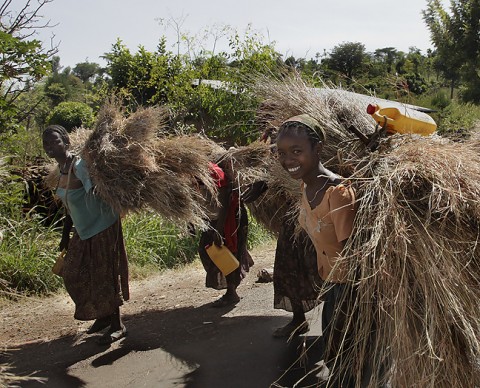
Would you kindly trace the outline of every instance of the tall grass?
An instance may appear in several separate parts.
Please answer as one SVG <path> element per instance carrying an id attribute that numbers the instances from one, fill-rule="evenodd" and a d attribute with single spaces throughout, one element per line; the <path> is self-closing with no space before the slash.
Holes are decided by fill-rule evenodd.
<path id="1" fill-rule="evenodd" d="M 469 103 L 465 104 L 461 104 L 453 100 L 452 103 L 447 106 L 436 114 L 437 121 L 439 132 L 444 133 L 452 133 L 471 130 L 480 120 L 480 106 Z"/>
<path id="2" fill-rule="evenodd" d="M 197 251 L 198 239 L 196 235 L 192 236 L 187 233 L 183 232 L 173 224 L 165 220 L 157 214 L 150 212 L 145 212 L 141 213 L 128 215 L 123 221 L 123 231 L 132 277 L 143 277 L 154 271 L 177 267 L 191 262 L 195 259 Z"/>
<path id="3" fill-rule="evenodd" d="M 3 236 L 0 240 L 0 291 L 13 290 L 26 294 L 43 294 L 55 292 L 63 287 L 62 279 L 50 272 L 58 254 L 58 246 L 60 239 L 60 229 L 53 227 L 45 227 L 38 216 L 32 215 L 19 216 L 16 220 L 0 215 L 0 231 Z M 197 260 L 198 232 L 193 236 L 181 230 L 155 213 L 147 212 L 142 213 L 129 215 L 123 221 L 123 230 L 129 262 L 131 279 L 144 278 L 152 274 L 166 269 L 179 267 Z M 249 233 L 249 248 L 262 243 L 271 238 L 270 234 L 258 224 L 255 220 L 251 219 Z"/>
<path id="4" fill-rule="evenodd" d="M 256 246 L 263 244 L 272 240 L 275 238 L 273 234 L 262 226 L 249 212 L 249 218 L 248 241 L 248 249 L 252 249 Z"/>
<path id="5" fill-rule="evenodd" d="M 58 253 L 57 249 L 58 243 L 58 233 L 52 228 L 45 228 L 38 217 L 26 217 L 15 220 L 0 216 L 0 229 L 3 237 L 0 242 L 0 281 L 0 290 L 8 288 L 18 292 L 29 294 L 40 294 L 53 292 L 62 287 L 62 280 L 52 273 L 51 269 Z"/>
<path id="6" fill-rule="evenodd" d="M 198 258 L 197 253 L 199 238 L 199 232 L 193 235 L 181 230 L 173 224 L 165 220 L 157 214 L 149 212 L 128 215 L 123 221 L 123 230 L 127 252 L 129 257 L 130 271 L 134 278 L 144 277 L 155 271 L 178 267 L 192 262 Z M 249 217 L 248 248 L 252 248 L 272 239 L 272 235 L 253 218 Z"/>
<path id="7" fill-rule="evenodd" d="M 480 121 L 480 106 L 469 103 L 461 103 L 454 99 L 450 99 L 449 95 L 449 91 L 445 89 L 441 89 L 430 95 L 426 95 L 416 98 L 412 103 L 417 105 L 435 109 L 436 111 L 430 114 L 437 124 L 439 134 L 450 134 L 467 132 L 476 126 Z"/>

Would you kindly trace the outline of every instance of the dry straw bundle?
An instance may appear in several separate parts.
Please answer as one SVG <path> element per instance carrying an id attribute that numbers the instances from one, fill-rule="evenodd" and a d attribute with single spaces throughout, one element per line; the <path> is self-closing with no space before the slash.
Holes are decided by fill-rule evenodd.
<path id="1" fill-rule="evenodd" d="M 352 359 L 360 362 L 373 356 L 376 371 L 384 364 L 391 364 L 391 386 L 424 387 L 475 386 L 479 381 L 478 371 L 480 320 L 479 256 L 480 186 L 480 156 L 471 145 L 456 143 L 437 137 L 400 137 L 390 139 L 384 148 L 390 151 L 363 160 L 364 164 L 354 175 L 358 188 L 359 206 L 354 235 L 345 253 L 345 258 L 352 266 L 352 276 L 358 280 L 356 315 L 350 323 L 357 341 L 352 351 Z M 377 329 L 373 339 L 370 331 L 373 326 Z M 378 386 L 380 382 L 373 380 L 370 386 Z"/>
<path id="2" fill-rule="evenodd" d="M 43 378 L 28 376 L 18 376 L 10 372 L 11 366 L 7 364 L 0 364 L 0 387 L 20 387 L 22 383 L 23 385 L 30 381 L 34 381 L 38 383 L 46 383 L 47 379 Z"/>
<path id="3" fill-rule="evenodd" d="M 286 213 L 291 211 L 291 206 L 297 202 L 300 194 L 300 188 L 299 183 L 290 177 L 277 162 L 271 145 L 260 141 L 256 141 L 247 146 L 232 148 L 224 154 L 220 161 L 226 168 L 230 175 L 235 187 L 240 190 L 240 193 L 253 183 L 262 181 L 267 183 L 268 190 L 256 201 L 247 205 L 255 218 L 272 233 L 278 234 Z"/>
<path id="4" fill-rule="evenodd" d="M 213 154 L 218 149 L 208 140 L 193 136 L 167 136 L 164 130 L 167 120 L 167 112 L 161 108 L 150 108 L 140 109 L 126 119 L 116 104 L 105 104 L 99 114 L 95 129 L 87 141 L 81 154 L 87 164 L 98 194 L 102 198 L 120 213 L 135 211 L 148 207 L 153 209 L 172 221 L 182 224 L 191 223 L 202 228 L 206 226 L 206 211 L 203 198 L 199 188 L 200 184 L 212 197 L 216 199 L 216 189 L 208 166 Z"/>
<path id="5" fill-rule="evenodd" d="M 354 167 L 349 161 L 365 154 L 365 149 L 347 129 L 351 125 L 367 134 L 373 131 L 373 120 L 366 114 L 364 105 L 357 99 L 341 90 L 325 86 L 322 91 L 310 88 L 298 77 L 277 80 L 259 75 L 251 80 L 254 93 L 263 101 L 256 113 L 257 126 L 262 130 L 266 130 L 274 134 L 283 121 L 298 114 L 307 113 L 316 118 L 323 127 L 327 128 L 327 142 L 324 152 L 329 167 L 343 175 L 350 175 Z M 249 206 L 252 214 L 268 229 L 277 235 L 281 224 L 285 221 L 283 217 L 287 212 L 291 217 L 296 218 L 295 205 L 300 197 L 300 184 L 289 176 L 278 164 L 271 150 L 271 146 L 261 142 L 257 142 L 247 146 L 229 151 L 225 157 L 232 162 L 236 174 L 235 178 L 240 185 L 246 185 L 259 180 L 267 182 L 268 189 L 260 199 Z M 339 151 L 338 144 L 349 145 Z"/>
<path id="6" fill-rule="evenodd" d="M 362 366 L 366 362 L 372 366 L 373 376 L 369 383 L 370 388 L 380 386 L 383 378 L 389 380 L 392 387 L 450 387 L 454 386 L 471 387 L 479 385 L 478 362 L 480 355 L 480 286 L 479 250 L 480 204 L 480 162 L 478 141 L 455 143 L 437 136 L 425 137 L 398 135 L 383 141 L 378 151 L 371 153 L 346 130 L 351 124 L 364 133 L 372 132 L 374 125 L 364 113 L 364 107 L 350 100 L 340 101 L 341 91 L 330 90 L 322 94 L 308 88 L 297 77 L 282 82 L 259 79 L 255 87 L 261 97 L 275 102 L 269 116 L 276 124 L 295 114 L 308 113 L 322 124 L 327 131 L 326 165 L 334 171 L 348 177 L 357 188 L 358 210 L 354 232 L 343 254 L 358 288 L 354 298 L 354 308 L 347 318 L 355 339 L 353 346 L 343 348 L 347 365 L 336 365 L 337 369 L 352 368 L 358 387 L 369 373 Z M 386 374 L 376 373 L 382 369 Z"/>
<path id="7" fill-rule="evenodd" d="M 315 118 L 326 131 L 327 141 L 322 151 L 325 157 L 325 164 L 330 168 L 344 175 L 350 175 L 353 166 L 347 162 L 351 159 L 357 159 L 366 153 L 365 148 L 359 143 L 357 138 L 348 131 L 349 126 L 353 126 L 367 135 L 374 131 L 374 121 L 366 112 L 365 100 L 359 100 L 355 95 L 324 84 L 321 89 L 314 89 L 309 87 L 297 76 L 290 77 L 280 80 L 272 79 L 260 75 L 253 79 L 253 89 L 255 94 L 264 101 L 260 106 L 258 113 L 265 125 L 269 125 L 274 128 L 278 128 L 282 122 L 293 116 L 306 113 Z"/>

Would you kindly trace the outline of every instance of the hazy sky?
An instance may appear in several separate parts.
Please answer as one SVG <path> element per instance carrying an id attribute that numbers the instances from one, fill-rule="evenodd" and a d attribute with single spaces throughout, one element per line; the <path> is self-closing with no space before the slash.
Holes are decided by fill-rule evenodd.
<path id="1" fill-rule="evenodd" d="M 362 42 L 368 51 L 386 47 L 393 47 L 406 52 L 412 45 L 424 51 L 431 47 L 428 30 L 422 19 L 421 11 L 426 8 L 426 0 L 338 0 L 334 1 L 310 0 L 285 1 L 281 0 L 80 0 L 55 0 L 43 8 L 41 14 L 58 26 L 44 32 L 38 37 L 48 43 L 50 34 L 55 33 L 55 41 L 60 44 L 59 53 L 63 67 L 85 61 L 104 63 L 99 57 L 110 50 L 118 37 L 134 52 L 140 44 L 150 51 L 154 51 L 162 34 L 167 37 L 170 49 L 176 50 L 173 46 L 176 41 L 174 28 L 164 28 L 157 19 L 184 20 L 180 30 L 194 35 L 211 26 L 229 25 L 243 34 L 249 24 L 264 37 L 264 42 L 275 42 L 276 49 L 284 55 L 311 58 L 318 52 L 322 53 L 343 42 Z M 221 38 L 216 49 L 226 49 L 229 41 L 225 38 Z M 213 41 L 203 40 L 207 49 L 212 49 Z"/>

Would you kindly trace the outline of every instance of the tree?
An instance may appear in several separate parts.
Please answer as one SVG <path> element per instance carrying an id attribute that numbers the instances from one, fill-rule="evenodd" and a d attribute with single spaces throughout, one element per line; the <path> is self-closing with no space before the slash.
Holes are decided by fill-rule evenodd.
<path id="1" fill-rule="evenodd" d="M 338 72 L 343 75 L 346 79 L 347 84 L 351 84 L 355 76 L 359 75 L 362 70 L 364 61 L 366 57 L 365 47 L 363 44 L 355 42 L 346 42 L 348 43 L 343 43 L 334 47 L 331 52 L 327 64 L 330 69 Z"/>
<path id="2" fill-rule="evenodd" d="M 74 75 L 81 79 L 83 83 L 86 83 L 92 81 L 92 80 L 95 76 L 99 74 L 100 69 L 100 65 L 96 63 L 86 61 L 81 63 L 76 64 L 72 71 Z"/>
<path id="3" fill-rule="evenodd" d="M 21 95 L 31 89 L 32 85 L 46 75 L 51 69 L 49 60 L 57 51 L 56 46 L 46 50 L 39 40 L 31 38 L 36 34 L 37 30 L 50 27 L 49 22 L 43 23 L 42 18 L 39 14 L 41 8 L 54 0 L 39 0 L 35 2 L 27 0 L 20 7 L 16 6 L 19 11 L 13 11 L 12 0 L 4 0 L 0 7 L 0 133 L 13 128 L 27 116 L 30 112 L 22 112 L 16 104 Z"/>
<path id="4" fill-rule="evenodd" d="M 423 11 L 423 17 L 430 31 L 432 41 L 436 49 L 436 68 L 441 71 L 446 79 L 450 81 L 451 95 L 452 99 L 454 88 L 458 80 L 462 80 L 466 88 L 465 101 L 480 102 L 480 85 L 479 66 L 480 44 L 480 2 L 476 0 L 450 0 L 450 14 L 443 7 L 440 0 L 428 0 L 427 9 Z"/>
<path id="5" fill-rule="evenodd" d="M 378 60 L 384 64 L 387 73 L 391 73 L 393 69 L 393 66 L 398 56 L 398 53 L 396 49 L 392 47 L 384 47 L 386 48 L 376 49 L 374 53 L 374 57 L 377 61 Z"/>

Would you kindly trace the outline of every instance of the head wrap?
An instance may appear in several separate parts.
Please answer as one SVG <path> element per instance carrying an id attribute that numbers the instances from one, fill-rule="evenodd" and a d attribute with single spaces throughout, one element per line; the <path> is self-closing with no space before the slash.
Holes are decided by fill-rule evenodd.
<path id="1" fill-rule="evenodd" d="M 301 123 L 313 132 L 309 133 L 309 137 L 313 137 L 320 142 L 326 142 L 326 134 L 323 128 L 321 127 L 319 122 L 308 114 L 302 114 L 290 118 L 286 120 L 282 123 L 281 128 L 288 125 L 290 123 Z"/>

